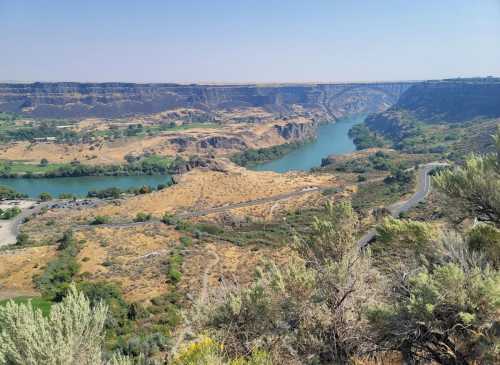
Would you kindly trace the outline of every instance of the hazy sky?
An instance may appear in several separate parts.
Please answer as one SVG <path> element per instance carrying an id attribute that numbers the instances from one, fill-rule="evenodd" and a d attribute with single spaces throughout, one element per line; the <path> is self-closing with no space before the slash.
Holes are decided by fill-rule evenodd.
<path id="1" fill-rule="evenodd" d="M 38 81 L 99 81 L 168 82 L 265 82 L 354 81 L 424 79 L 461 76 L 500 75 L 500 0 L 207 0 L 142 0 L 0 0 L 0 80 Z"/>

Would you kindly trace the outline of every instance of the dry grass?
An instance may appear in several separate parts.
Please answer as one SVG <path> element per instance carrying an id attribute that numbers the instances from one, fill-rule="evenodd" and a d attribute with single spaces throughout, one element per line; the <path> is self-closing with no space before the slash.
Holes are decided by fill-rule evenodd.
<path id="1" fill-rule="evenodd" d="M 228 172 L 222 172 L 195 170 L 183 175 L 179 183 L 167 189 L 149 194 L 133 197 L 125 201 L 120 205 L 107 205 L 96 209 L 95 214 L 113 216 L 133 217 L 140 210 L 160 217 L 165 211 L 178 212 L 189 210 L 205 209 L 211 207 L 218 207 L 228 204 L 238 203 L 281 194 L 296 191 L 309 186 L 336 186 L 336 181 L 332 174 L 315 175 L 304 173 L 294 173 L 280 174 L 272 172 L 256 172 L 232 166 Z M 252 208 L 241 212 L 245 214 L 251 214 Z M 269 208 L 264 207 L 264 211 L 269 211 Z"/>
<path id="2" fill-rule="evenodd" d="M 18 296 L 31 296 L 38 295 L 32 280 L 34 275 L 40 274 L 46 264 L 56 256 L 56 247 L 42 246 L 44 247 L 31 247 L 17 250 L 13 250 L 0 252 L 0 299 L 10 298 Z"/>
<path id="3" fill-rule="evenodd" d="M 201 291 L 203 274 L 208 265 L 215 261 L 213 253 L 217 254 L 218 260 L 216 265 L 211 268 L 208 277 L 208 292 L 213 291 L 221 288 L 222 285 L 236 285 L 247 286 L 253 281 L 256 268 L 267 260 L 271 260 L 283 263 L 287 261 L 291 250 L 288 248 L 273 249 L 260 247 L 240 247 L 228 243 L 216 242 L 209 242 L 208 244 L 192 249 L 185 258 L 183 269 L 183 278 L 180 284 L 180 288 L 185 291 L 191 293 L 193 297 L 197 297 Z"/>
<path id="4" fill-rule="evenodd" d="M 109 281 L 118 283 L 122 287 L 125 298 L 130 301 L 145 301 L 167 292 L 168 288 L 165 272 L 162 268 L 162 262 L 166 260 L 170 251 L 178 242 L 179 234 L 173 228 L 160 224 L 151 224 L 147 226 L 123 228 L 96 228 L 78 232 L 75 238 L 86 241 L 77 258 L 81 266 L 80 275 L 87 280 L 94 281 Z"/>

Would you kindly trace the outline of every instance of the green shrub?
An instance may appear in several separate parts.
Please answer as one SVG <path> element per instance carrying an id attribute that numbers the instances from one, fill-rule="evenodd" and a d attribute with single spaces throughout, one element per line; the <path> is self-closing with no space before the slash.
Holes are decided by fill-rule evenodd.
<path id="1" fill-rule="evenodd" d="M 25 194 L 19 193 L 12 189 L 8 187 L 2 186 L 0 186 L 0 199 L 2 200 L 7 199 L 9 200 L 26 198 L 28 196 Z"/>
<path id="2" fill-rule="evenodd" d="M 33 278 L 35 283 L 44 296 L 52 300 L 59 301 L 64 297 L 70 284 L 79 270 L 80 266 L 76 260 L 76 257 L 80 249 L 70 230 L 65 233 L 60 241 L 59 254 L 54 260 L 50 262 L 42 273 L 38 276 Z"/>
<path id="3" fill-rule="evenodd" d="M 181 238 L 179 239 L 183 247 L 187 247 L 191 245 L 192 244 L 192 240 L 191 238 L 186 236 L 181 236 L 183 237 L 179 237 Z"/>
<path id="4" fill-rule="evenodd" d="M 198 224 L 196 227 L 197 229 L 201 231 L 212 235 L 216 235 L 221 234 L 224 232 L 223 229 L 216 225 L 212 224 L 204 223 L 206 224 Z"/>
<path id="5" fill-rule="evenodd" d="M 19 207 L 15 206 L 15 207 L 8 208 L 5 210 L 1 210 L 0 208 L 0 219 L 4 220 L 8 220 L 15 217 L 21 213 L 21 209 Z"/>
<path id="6" fill-rule="evenodd" d="M 152 216 L 151 213 L 139 212 L 134 219 L 135 222 L 145 222 L 151 220 Z"/>
<path id="7" fill-rule="evenodd" d="M 76 196 L 74 194 L 68 193 L 62 193 L 60 194 L 59 195 L 59 199 L 74 199 L 72 200 L 76 199 Z"/>
<path id="8" fill-rule="evenodd" d="M 22 232 L 18 234 L 16 244 L 18 246 L 25 246 L 30 244 L 31 242 L 31 241 L 28 234 L 23 232 Z"/>
<path id="9" fill-rule="evenodd" d="M 175 284 L 178 283 L 181 279 L 182 275 L 180 271 L 179 271 L 175 268 L 171 267 L 168 272 L 168 277 L 171 282 Z"/>
<path id="10" fill-rule="evenodd" d="M 467 235 L 467 242 L 470 249 L 474 251 L 484 253 L 487 259 L 491 262 L 494 267 L 499 268 L 500 266 L 500 230 L 491 225 L 485 224 L 478 224 L 469 231 Z"/>
<path id="11" fill-rule="evenodd" d="M 78 290 L 85 294 L 90 302 L 92 308 L 97 307 L 101 302 L 107 305 L 108 309 L 108 313 L 106 323 L 106 328 L 112 329 L 117 330 L 115 329 L 126 327 L 129 319 L 129 306 L 123 297 L 122 292 L 120 287 L 114 283 L 106 282 L 92 282 L 84 281 L 77 284 Z"/>
<path id="12" fill-rule="evenodd" d="M 35 283 L 45 297 L 49 298 L 56 301 L 60 301 L 64 297 L 67 290 L 74 277 L 79 272 L 79 265 L 74 256 L 66 253 L 63 253 L 56 259 L 48 264 L 44 272 L 40 276 L 35 278 Z"/>
<path id="13" fill-rule="evenodd" d="M 39 199 L 44 202 L 52 200 L 52 197 L 50 193 L 46 192 L 42 192 L 39 196 Z"/>
<path id="14" fill-rule="evenodd" d="M 177 222 L 174 215 L 173 214 L 169 212 L 165 212 L 163 216 L 162 217 L 161 221 L 166 224 L 169 225 L 175 225 Z"/>
<path id="15" fill-rule="evenodd" d="M 110 218 L 108 216 L 104 216 L 98 215 L 89 223 L 92 225 L 99 225 L 106 224 L 110 222 Z"/>

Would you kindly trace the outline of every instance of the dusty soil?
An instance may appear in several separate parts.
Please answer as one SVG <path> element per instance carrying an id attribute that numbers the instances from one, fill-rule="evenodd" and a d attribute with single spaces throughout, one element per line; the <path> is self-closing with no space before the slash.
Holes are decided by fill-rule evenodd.
<path id="1" fill-rule="evenodd" d="M 0 299 L 4 299 L 17 296 L 27 296 L 38 295 L 32 280 L 33 276 L 41 272 L 47 263 L 55 257 L 57 249 L 53 246 L 44 246 L 42 247 L 32 247 L 21 249 L 0 252 Z"/>
<path id="2" fill-rule="evenodd" d="M 165 293 L 168 289 L 164 264 L 172 248 L 178 244 L 179 233 L 172 228 L 162 224 L 151 224 L 146 226 L 125 228 L 95 228 L 78 231 L 75 238 L 85 241 L 77 259 L 81 266 L 80 277 L 93 281 L 111 281 L 120 285 L 127 300 L 132 301 L 144 301 Z"/>

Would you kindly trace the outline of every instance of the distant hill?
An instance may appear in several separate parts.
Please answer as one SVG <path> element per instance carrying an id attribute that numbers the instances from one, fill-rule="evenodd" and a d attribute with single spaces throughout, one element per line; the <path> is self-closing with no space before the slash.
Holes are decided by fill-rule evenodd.
<path id="1" fill-rule="evenodd" d="M 414 84 L 403 93 L 396 104 L 383 113 L 369 117 L 367 123 L 371 127 L 377 129 L 377 125 L 403 118 L 416 120 L 428 123 L 451 123 L 462 122 L 480 118 L 495 118 L 500 117 L 500 78 L 487 77 L 489 78 L 455 79 L 450 79 L 439 81 L 431 81 Z"/>
<path id="2" fill-rule="evenodd" d="M 393 82 L 344 84 L 215 85 L 144 84 L 124 83 L 73 83 L 69 82 L 49 83 L 38 83 L 26 84 L 0 84 L 0 112 L 10 112 L 38 118 L 72 118 L 101 117 L 108 118 L 150 114 L 178 108 L 195 108 L 208 111 L 226 108 L 260 107 L 272 112 L 283 113 L 292 113 L 296 106 L 309 110 L 319 110 L 331 118 L 338 118 L 347 114 L 379 112 L 385 110 L 396 102 L 404 91 L 415 83 L 409 82 Z"/>
<path id="3" fill-rule="evenodd" d="M 450 151 L 450 145 L 456 151 L 461 144 L 460 150 L 464 153 L 472 151 L 481 152 L 491 150 L 492 146 L 490 136 L 500 122 L 500 78 L 487 77 L 489 78 L 451 79 L 439 81 L 431 81 L 414 84 L 403 93 L 396 104 L 384 112 L 369 115 L 365 121 L 365 125 L 372 131 L 390 140 L 396 148 L 411 152 L 423 152 Z M 470 141 L 464 145 L 465 140 Z"/>

